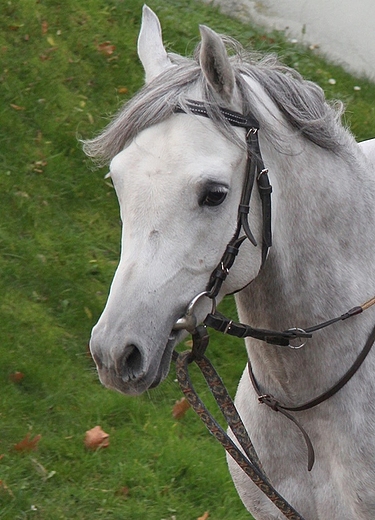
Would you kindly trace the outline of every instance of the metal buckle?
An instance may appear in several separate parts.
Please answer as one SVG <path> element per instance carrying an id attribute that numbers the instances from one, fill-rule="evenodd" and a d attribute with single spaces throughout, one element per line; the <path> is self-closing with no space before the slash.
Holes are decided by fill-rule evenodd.
<path id="1" fill-rule="evenodd" d="M 258 130 L 258 128 L 252 127 L 248 130 L 248 131 L 246 135 L 246 139 L 247 138 L 251 135 L 253 135 L 257 134 Z"/>
<path id="2" fill-rule="evenodd" d="M 270 171 L 266 168 L 262 169 L 259 173 L 257 177 L 257 181 L 259 181 L 260 177 L 265 174 L 268 174 L 269 172 Z"/>
<path id="3" fill-rule="evenodd" d="M 220 266 L 223 273 L 227 276 L 229 273 L 229 268 L 225 266 L 223 261 L 222 260 Z"/>

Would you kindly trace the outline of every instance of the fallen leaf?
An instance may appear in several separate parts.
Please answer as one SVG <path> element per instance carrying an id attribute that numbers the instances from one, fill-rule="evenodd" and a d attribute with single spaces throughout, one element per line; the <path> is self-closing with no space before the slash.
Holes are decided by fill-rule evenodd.
<path id="1" fill-rule="evenodd" d="M 84 442 L 86 448 L 93 450 L 104 448 L 109 446 L 109 434 L 105 433 L 100 426 L 96 426 L 86 432 Z"/>
<path id="2" fill-rule="evenodd" d="M 48 31 L 48 22 L 45 20 L 43 20 L 41 26 L 42 30 L 42 34 L 45 35 Z"/>
<path id="3" fill-rule="evenodd" d="M 207 520 L 209 517 L 209 513 L 207 510 L 202 516 L 197 519 L 198 520 Z"/>
<path id="4" fill-rule="evenodd" d="M 183 418 L 190 407 L 190 405 L 188 401 L 187 401 L 185 397 L 184 397 L 179 400 L 176 401 L 173 407 L 172 414 L 174 418 L 178 420 Z"/>
<path id="5" fill-rule="evenodd" d="M 97 45 L 97 49 L 104 55 L 107 56 L 111 56 L 114 52 L 116 47 L 109 41 L 106 41 L 102 43 Z"/>
<path id="6" fill-rule="evenodd" d="M 26 437 L 18 443 L 14 445 L 14 449 L 17 451 L 22 452 L 29 451 L 33 451 L 37 449 L 37 446 L 41 438 L 41 435 L 36 435 L 32 440 L 30 437 L 30 433 L 31 432 L 27 433 Z"/>
<path id="7" fill-rule="evenodd" d="M 19 371 L 13 372 L 15 373 L 10 374 L 9 378 L 12 382 L 17 383 L 21 382 L 24 378 L 25 377 L 24 373 L 23 373 Z"/>
<path id="8" fill-rule="evenodd" d="M 25 107 L 14 104 L 10 104 L 10 105 L 14 110 L 21 111 L 25 110 Z"/>
<path id="9" fill-rule="evenodd" d="M 123 87 L 119 87 L 117 90 L 119 94 L 127 94 L 129 92 L 128 89 L 129 88 Z"/>
<path id="10" fill-rule="evenodd" d="M 129 487 L 125 486 L 123 486 L 117 490 L 116 495 L 121 497 L 123 498 L 127 498 L 129 495 L 130 491 Z"/>

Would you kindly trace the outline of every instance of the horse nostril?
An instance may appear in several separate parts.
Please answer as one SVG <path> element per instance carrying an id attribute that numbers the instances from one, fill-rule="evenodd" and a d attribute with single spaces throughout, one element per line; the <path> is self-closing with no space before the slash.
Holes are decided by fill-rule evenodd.
<path id="1" fill-rule="evenodd" d="M 138 379 L 144 375 L 143 366 L 143 362 L 142 355 L 139 349 L 134 345 L 129 345 L 125 347 L 123 354 L 118 358 L 115 364 L 115 370 L 117 375 L 122 378 L 123 382 L 128 382 L 133 380 Z"/>

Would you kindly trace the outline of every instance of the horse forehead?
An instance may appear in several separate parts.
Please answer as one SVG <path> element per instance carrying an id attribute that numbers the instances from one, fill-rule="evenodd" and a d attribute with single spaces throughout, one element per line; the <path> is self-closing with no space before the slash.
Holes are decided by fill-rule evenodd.
<path id="1" fill-rule="evenodd" d="M 238 147 L 229 141 L 214 127 L 213 123 L 197 116 L 187 116 L 182 114 L 173 116 L 170 120 L 158 124 L 144 130 L 121 152 L 112 161 L 110 169 L 113 177 L 128 176 L 135 182 L 142 177 L 147 177 L 159 180 L 165 178 L 183 176 L 188 183 L 192 177 L 198 178 L 205 174 L 212 177 L 216 172 L 222 176 L 230 172 L 232 166 L 237 166 L 241 160 L 242 154 Z"/>

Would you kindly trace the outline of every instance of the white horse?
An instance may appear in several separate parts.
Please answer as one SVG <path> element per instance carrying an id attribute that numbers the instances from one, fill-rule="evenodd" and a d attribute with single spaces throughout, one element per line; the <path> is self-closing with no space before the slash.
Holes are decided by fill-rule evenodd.
<path id="1" fill-rule="evenodd" d="M 154 13 L 145 6 L 137 51 L 146 72 L 146 84 L 98 137 L 85 143 L 85 152 L 103 163 L 110 162 L 110 173 L 119 201 L 123 226 L 121 256 L 105 309 L 92 333 L 91 349 L 103 385 L 134 396 L 160 383 L 168 374 L 173 350 L 185 333 L 174 326 L 194 296 L 204 291 L 236 229 L 238 208 L 245 174 L 246 158 L 245 130 L 231 126 L 220 115 L 219 106 L 258 118 L 260 149 L 273 187 L 272 202 L 273 245 L 262 268 L 262 215 L 258 193 L 253 190 L 249 220 L 258 248 L 246 240 L 217 298 L 235 292 L 240 321 L 259 327 L 282 331 L 294 327 L 303 328 L 337 316 L 375 295 L 375 140 L 359 146 L 340 122 L 341 105 L 329 106 L 320 88 L 269 56 L 260 61 L 244 54 L 239 45 L 204 26 L 200 28 L 202 40 L 193 59 L 165 53 L 159 21 Z M 238 387 L 236 404 L 272 485 L 308 520 L 374 520 L 375 512 L 375 348 L 352 378 L 337 394 L 312 409 L 294 414 L 313 442 L 316 459 L 311 472 L 306 469 L 306 445 L 299 429 L 282 415 L 259 403 L 246 367 Z M 306 402 L 331 387 L 352 364 L 363 347 L 375 323 L 374 307 L 359 315 L 315 333 L 303 349 L 295 350 L 247 338 L 246 347 L 259 388 L 291 406 Z M 237 489 L 247 509 L 259 520 L 273 520 L 285 518 L 231 459 L 228 464 Z M 189 110 L 188 99 L 202 101 L 213 114 L 203 118 Z M 201 298 L 193 311 L 200 323 L 211 309 L 210 299 Z M 185 111 L 176 113 L 177 105 Z"/>

